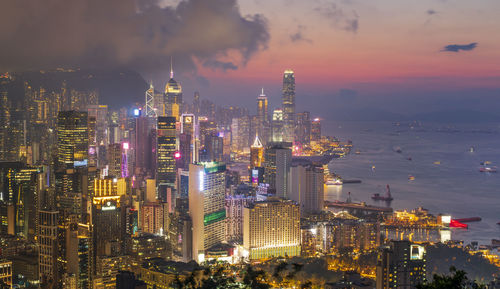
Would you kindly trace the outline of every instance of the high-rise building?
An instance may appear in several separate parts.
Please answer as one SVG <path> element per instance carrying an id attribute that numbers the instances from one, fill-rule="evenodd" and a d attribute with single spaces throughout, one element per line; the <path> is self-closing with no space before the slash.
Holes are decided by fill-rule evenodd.
<path id="1" fill-rule="evenodd" d="M 269 139 L 269 123 L 268 103 L 268 99 L 266 95 L 264 93 L 264 89 L 262 88 L 261 94 L 258 96 L 257 101 L 257 126 L 256 133 L 261 136 L 261 137 L 263 141 L 265 145 Z"/>
<path id="2" fill-rule="evenodd" d="M 231 125 L 231 147 L 232 151 L 243 152 L 246 148 L 248 151 L 250 132 L 250 119 L 248 115 L 246 116 L 242 116 L 238 118 L 233 118 Z"/>
<path id="3" fill-rule="evenodd" d="M 250 168 L 261 167 L 262 167 L 263 163 L 264 152 L 264 148 L 260 140 L 258 135 L 256 135 L 254 142 L 250 148 Z"/>
<path id="4" fill-rule="evenodd" d="M 139 116 L 135 118 L 136 125 L 135 126 L 135 144 L 134 148 L 135 154 L 135 165 L 136 175 L 145 175 L 150 174 L 153 167 L 153 158 L 152 154 L 153 148 L 156 149 L 153 145 L 154 144 L 153 140 L 155 124 L 155 118 Z"/>
<path id="5" fill-rule="evenodd" d="M 276 192 L 276 195 L 287 199 L 290 190 L 289 185 L 289 175 L 292 158 L 291 143 L 282 143 L 270 143 L 265 150 L 264 162 L 265 174 L 265 182 L 269 185 L 269 189 Z"/>
<path id="6" fill-rule="evenodd" d="M 306 111 L 305 112 L 301 112 L 296 115 L 297 120 L 296 133 L 296 141 L 300 143 L 301 144 L 309 144 L 311 136 L 311 126 L 310 113 Z"/>
<path id="7" fill-rule="evenodd" d="M 189 171 L 189 214 L 191 218 L 193 227 L 192 246 L 192 258 L 199 262 L 204 262 L 205 251 L 213 246 L 225 241 L 225 220 L 226 216 L 225 201 L 225 192 L 226 168 L 225 164 L 216 162 L 191 164 Z"/>
<path id="8" fill-rule="evenodd" d="M 167 199 L 166 195 L 168 189 L 173 190 L 175 189 L 176 173 L 176 163 L 175 154 L 177 150 L 176 129 L 176 117 L 169 116 L 165 117 L 158 117 L 157 130 L 157 152 L 156 150 L 157 160 L 156 162 L 157 170 L 156 178 L 158 187 L 158 198 L 171 203 L 172 199 Z"/>
<path id="9" fill-rule="evenodd" d="M 252 204 L 257 199 L 253 196 L 239 195 L 232 196 L 227 196 L 225 200 L 226 212 L 226 235 L 227 241 L 232 242 L 237 242 L 241 244 L 243 240 L 243 214 L 244 208 Z"/>
<path id="10" fill-rule="evenodd" d="M 108 176 L 115 177 L 121 177 L 122 152 L 122 145 L 119 143 L 113 143 L 108 146 L 107 153 Z"/>
<path id="11" fill-rule="evenodd" d="M 319 118 L 315 118 L 311 123 L 311 141 L 320 141 L 321 139 L 321 123 Z"/>
<path id="12" fill-rule="evenodd" d="M 256 202 L 244 209 L 243 244 L 244 249 L 248 251 L 249 255 L 249 259 L 262 259 L 274 257 L 288 257 L 299 256 L 301 248 L 300 237 L 300 211 L 298 205 L 294 202 L 289 200 L 269 199 L 265 201 Z"/>
<path id="13" fill-rule="evenodd" d="M 169 212 L 168 203 L 156 202 L 148 202 L 141 205 L 140 210 L 140 228 L 143 233 L 147 233 L 159 235 L 164 235 L 167 233 L 169 224 Z"/>
<path id="14" fill-rule="evenodd" d="M 174 80 L 174 74 L 172 65 L 171 64 L 170 78 L 165 87 L 165 92 L 164 109 L 163 116 L 173 116 L 177 121 L 179 118 L 182 113 L 182 87 L 178 82 Z"/>
<path id="15" fill-rule="evenodd" d="M 395 288 L 402 289 L 414 289 L 417 285 L 425 282 L 426 270 L 426 251 L 424 246 L 416 244 L 413 244 L 409 241 L 392 241 L 390 246 L 381 248 L 378 256 L 376 270 L 376 289 L 383 289 Z"/>
<path id="16" fill-rule="evenodd" d="M 295 128 L 296 124 L 295 107 L 295 78 L 293 70 L 287 69 L 289 70 L 285 70 L 283 77 L 283 87 L 282 91 L 283 111 L 284 133 L 284 141 L 290 142 L 294 141 Z"/>
<path id="17" fill-rule="evenodd" d="M 38 238 L 37 238 L 39 249 L 39 275 L 41 284 L 57 284 L 58 276 L 57 262 L 58 252 L 58 223 L 59 217 L 57 211 L 47 211 L 41 210 L 39 213 Z"/>
<path id="18" fill-rule="evenodd" d="M 271 135 L 272 133 L 271 140 L 273 142 L 280 142 L 284 141 L 284 129 L 283 110 L 281 109 L 274 109 L 273 114 L 271 126 Z"/>
<path id="19" fill-rule="evenodd" d="M 289 198 L 295 201 L 300 205 L 301 215 L 322 212 L 324 205 L 324 171 L 322 166 L 318 166 L 311 164 L 307 165 L 299 164 L 292 164 L 290 171 L 290 191 Z"/>
<path id="20" fill-rule="evenodd" d="M 88 123 L 88 112 L 70 111 L 63 111 L 58 114 L 57 130 L 58 158 L 59 163 L 64 167 L 68 167 L 87 165 L 88 159 L 89 142 Z"/>
<path id="21" fill-rule="evenodd" d="M 198 155 L 199 142 L 198 131 L 197 119 L 195 115 L 191 114 L 181 114 L 181 134 L 189 135 L 190 141 L 189 149 L 190 151 L 190 162 L 193 163 L 197 162 L 199 160 Z M 182 153 L 181 156 L 182 158 Z"/>

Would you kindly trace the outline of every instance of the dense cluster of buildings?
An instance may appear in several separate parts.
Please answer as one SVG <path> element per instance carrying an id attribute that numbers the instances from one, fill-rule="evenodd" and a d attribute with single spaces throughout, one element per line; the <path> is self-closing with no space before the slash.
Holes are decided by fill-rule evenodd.
<path id="1" fill-rule="evenodd" d="M 115 111 L 99 103 L 97 91 L 76 91 L 64 85 L 51 91 L 26 82 L 21 97 L 8 87 L 16 75 L 3 75 L 0 81 L 0 257 L 0 281 L 10 286 L 53 288 L 165 288 L 179 275 L 190 272 L 206 261 L 248 262 L 276 257 L 311 256 L 334 253 L 343 248 L 350 248 L 356 251 L 374 250 L 381 245 L 380 224 L 345 214 L 325 213 L 324 184 L 328 161 L 296 156 L 298 148 L 317 145 L 324 141 L 319 120 L 310 118 L 309 112 L 297 112 L 295 104 L 295 78 L 293 70 L 286 70 L 283 76 L 282 106 L 270 113 L 264 90 L 257 98 L 257 115 L 250 115 L 247 109 L 235 107 L 219 107 L 195 94 L 193 104 L 183 101 L 182 88 L 172 72 L 164 90 L 158 93 L 151 83 L 145 94 L 144 105 Z M 422 281 L 425 274 L 425 250 L 408 243 L 396 243 L 381 251 L 377 267 L 382 276 L 376 288 L 412 288 L 398 286 Z"/>

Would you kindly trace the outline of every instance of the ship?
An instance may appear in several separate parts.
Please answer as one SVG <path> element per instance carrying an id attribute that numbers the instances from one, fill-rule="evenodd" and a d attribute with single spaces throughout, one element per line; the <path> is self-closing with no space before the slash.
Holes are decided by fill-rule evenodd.
<path id="1" fill-rule="evenodd" d="M 383 196 L 378 193 L 376 193 L 372 195 L 372 199 L 376 201 L 392 201 L 393 199 L 393 197 L 391 195 L 390 188 L 388 184 L 386 187 L 386 192 L 385 196 Z"/>
<path id="2" fill-rule="evenodd" d="M 393 150 L 397 153 L 402 153 L 402 151 L 401 147 L 394 147 Z"/>
<path id="3" fill-rule="evenodd" d="M 413 175 L 409 175 L 408 178 L 408 180 L 413 181 L 411 180 L 415 180 L 415 177 Z"/>
<path id="4" fill-rule="evenodd" d="M 326 185 L 342 185 L 343 183 L 343 181 L 342 180 L 337 178 L 338 179 L 334 179 L 328 180 L 326 181 Z"/>
<path id="5" fill-rule="evenodd" d="M 497 167 L 480 167 L 479 170 L 481 172 L 492 173 L 496 173 L 497 171 Z"/>

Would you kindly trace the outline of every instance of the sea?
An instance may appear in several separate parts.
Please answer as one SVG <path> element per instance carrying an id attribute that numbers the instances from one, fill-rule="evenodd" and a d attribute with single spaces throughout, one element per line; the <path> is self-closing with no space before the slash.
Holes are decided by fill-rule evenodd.
<path id="1" fill-rule="evenodd" d="M 396 210 L 411 210 L 418 207 L 428 209 L 431 214 L 443 214 L 450 215 L 455 218 L 481 217 L 482 221 L 469 223 L 469 229 L 451 229 L 451 240 L 463 240 L 467 244 L 474 241 L 484 245 L 490 245 L 492 239 L 500 239 L 500 198 L 500 173 L 488 173 L 480 172 L 481 163 L 487 161 L 491 162 L 490 166 L 500 166 L 500 123 L 449 124 L 408 122 L 404 123 L 380 122 L 346 122 L 322 121 L 322 134 L 336 137 L 343 141 L 351 140 L 354 144 L 351 153 L 342 158 L 332 160 L 328 168 L 345 179 L 359 179 L 363 183 L 337 186 L 327 186 L 324 199 L 345 201 L 350 191 L 352 201 L 387 207 L 385 202 L 371 200 L 371 195 L 375 193 L 384 194 L 388 184 L 394 199 L 390 205 Z"/>

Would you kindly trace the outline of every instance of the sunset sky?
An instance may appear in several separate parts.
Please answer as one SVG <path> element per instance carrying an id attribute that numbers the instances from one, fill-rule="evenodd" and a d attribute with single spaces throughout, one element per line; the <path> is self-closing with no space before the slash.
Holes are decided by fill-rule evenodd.
<path id="1" fill-rule="evenodd" d="M 195 91 L 219 104 L 242 105 L 255 110 L 257 96 L 263 86 L 273 108 L 280 105 L 282 73 L 286 68 L 295 70 L 297 85 L 297 110 L 309 110 L 315 115 L 327 117 L 364 110 L 408 114 L 444 110 L 477 110 L 495 113 L 500 110 L 500 17 L 500 0 L 302 0 L 86 0 L 76 4 L 63 0 L 48 0 L 41 2 L 18 0 L 5 2 L 0 12 L 0 71 L 18 71 L 57 67 L 124 68 L 139 71 L 146 81 L 153 80 L 157 90 L 162 91 L 169 75 L 170 57 L 174 59 L 175 77 L 183 86 L 185 100 L 190 102 Z"/>

